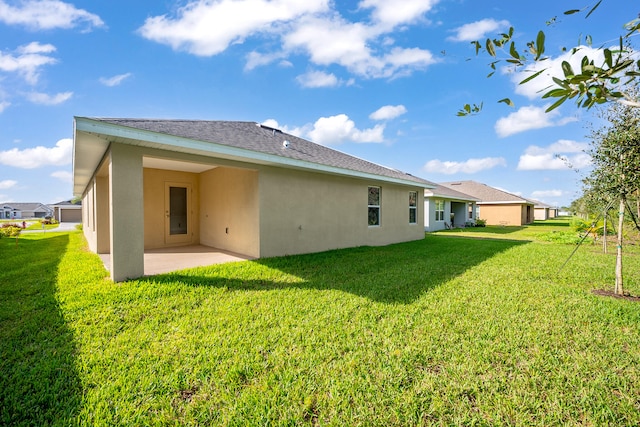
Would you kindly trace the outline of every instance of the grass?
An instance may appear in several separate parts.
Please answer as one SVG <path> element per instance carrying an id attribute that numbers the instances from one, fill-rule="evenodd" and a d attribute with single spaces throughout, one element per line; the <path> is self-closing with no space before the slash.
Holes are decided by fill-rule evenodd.
<path id="1" fill-rule="evenodd" d="M 420 241 L 377 248 L 359 248 L 198 268 L 117 284 L 107 280 L 99 258 L 86 250 L 80 232 L 21 235 L 17 248 L 8 238 L 0 241 L 0 425 L 399 425 L 640 425 L 640 303 L 594 296 L 590 290 L 613 287 L 614 258 L 591 245 L 582 246 L 563 270 L 557 271 L 576 246 L 539 241 L 538 236 L 565 225 L 537 225 L 495 235 L 491 229 L 433 234 Z M 625 256 L 627 288 L 634 295 L 640 294 L 639 250 L 631 245 Z"/>

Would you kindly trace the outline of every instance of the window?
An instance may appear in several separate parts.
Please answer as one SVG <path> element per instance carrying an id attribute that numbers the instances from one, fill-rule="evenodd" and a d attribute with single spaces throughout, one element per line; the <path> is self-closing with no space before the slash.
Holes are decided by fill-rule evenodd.
<path id="1" fill-rule="evenodd" d="M 417 222 L 417 192 L 413 191 L 409 191 L 409 223 L 412 224 L 416 224 Z"/>
<path id="2" fill-rule="evenodd" d="M 368 226 L 380 226 L 380 213 L 381 187 L 368 187 Z"/>
<path id="3" fill-rule="evenodd" d="M 444 221 L 444 200 L 436 200 L 435 203 L 435 221 Z"/>
<path id="4" fill-rule="evenodd" d="M 472 203 L 468 203 L 468 218 L 472 220 L 473 218 L 473 205 Z"/>

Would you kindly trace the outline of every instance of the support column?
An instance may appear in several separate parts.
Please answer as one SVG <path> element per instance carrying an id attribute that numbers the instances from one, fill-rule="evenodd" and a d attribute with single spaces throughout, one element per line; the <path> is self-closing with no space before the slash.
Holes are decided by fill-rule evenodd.
<path id="1" fill-rule="evenodd" d="M 135 147 L 112 142 L 110 150 L 109 179 L 110 207 L 109 212 L 110 218 L 110 247 L 111 251 L 110 264 L 111 279 L 117 282 L 142 276 L 144 272 L 144 223 L 143 200 L 143 178 L 142 153 Z"/>
<path id="2" fill-rule="evenodd" d="M 109 176 L 96 176 L 94 189 L 95 193 L 95 202 L 94 207 L 95 211 L 96 231 L 96 238 L 97 254 L 106 254 L 110 253 L 110 210 L 109 199 L 110 195 L 109 186 Z"/>

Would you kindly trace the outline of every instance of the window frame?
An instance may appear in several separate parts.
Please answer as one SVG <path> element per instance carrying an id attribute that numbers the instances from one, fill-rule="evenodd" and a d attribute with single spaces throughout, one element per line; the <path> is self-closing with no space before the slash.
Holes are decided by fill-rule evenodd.
<path id="1" fill-rule="evenodd" d="M 418 213 L 417 206 L 418 192 L 416 191 L 409 191 L 409 224 L 414 225 L 412 224 L 417 224 L 418 220 Z M 413 195 L 413 200 L 412 198 Z M 413 214 L 413 219 L 412 217 Z"/>
<path id="2" fill-rule="evenodd" d="M 440 222 L 444 222 L 445 203 L 444 200 L 440 199 L 434 201 L 435 221 Z M 441 209 L 439 209 L 439 206 L 441 206 Z"/>
<path id="3" fill-rule="evenodd" d="M 369 227 L 381 227 L 381 192 L 382 188 L 379 186 L 368 186 L 367 194 L 368 204 L 368 208 L 367 210 L 368 214 L 368 218 L 367 222 Z M 371 189 L 377 189 L 377 204 L 372 204 L 371 195 Z M 371 211 L 377 211 L 377 223 L 371 223 Z"/>

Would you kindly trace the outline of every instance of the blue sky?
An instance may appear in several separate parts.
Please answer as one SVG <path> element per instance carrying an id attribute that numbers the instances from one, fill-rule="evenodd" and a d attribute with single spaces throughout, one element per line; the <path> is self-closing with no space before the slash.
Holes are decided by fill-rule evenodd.
<path id="1" fill-rule="evenodd" d="M 523 77 L 501 66 L 491 79 L 488 56 L 477 57 L 469 41 L 495 35 L 514 25 L 517 40 L 523 48 L 543 28 L 547 33 L 547 62 L 554 70 L 566 54 L 560 48 L 576 46 L 581 36 L 591 35 L 595 46 L 616 44 L 624 23 L 638 15 L 636 2 L 607 0 L 587 21 L 584 15 L 563 16 L 564 10 L 584 8 L 590 0 L 520 2 L 464 0 L 363 0 L 359 1 L 297 0 L 206 0 L 122 1 L 0 0 L 0 201 L 51 203 L 71 198 L 73 116 L 242 120 L 265 123 L 332 148 L 434 181 L 473 180 L 555 205 L 567 205 L 580 195 L 580 176 L 589 168 L 587 129 L 596 119 L 593 111 L 580 110 L 570 103 L 550 114 L 543 113 L 546 104 L 535 92 L 546 85 L 543 78 L 522 87 L 516 84 Z M 455 114 L 465 103 L 485 103 L 482 114 L 461 119 Z M 517 104 L 512 108 L 496 102 L 508 96 Z M 580 171 L 571 170 L 557 156 L 564 157 Z M 550 27 L 544 24 L 556 15 L 558 21 Z"/>

